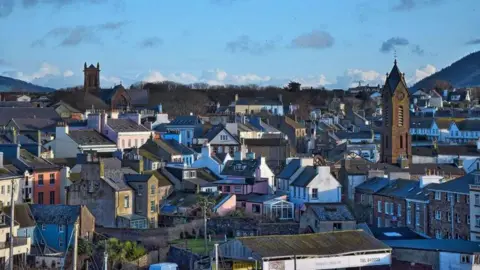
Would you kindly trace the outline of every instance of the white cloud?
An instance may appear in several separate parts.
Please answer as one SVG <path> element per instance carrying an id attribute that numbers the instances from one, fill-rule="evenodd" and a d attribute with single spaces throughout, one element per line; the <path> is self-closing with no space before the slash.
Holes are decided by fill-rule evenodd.
<path id="1" fill-rule="evenodd" d="M 407 83 L 410 85 L 412 85 L 421 80 L 437 72 L 437 68 L 434 66 L 430 64 L 427 64 L 427 65 L 415 70 L 415 74 L 409 79 L 408 79 Z"/>
<path id="2" fill-rule="evenodd" d="M 385 75 L 381 75 L 379 72 L 372 70 L 349 69 L 344 72 L 344 74 L 336 77 L 336 82 L 330 85 L 329 88 L 341 88 L 345 89 L 351 87 L 355 87 L 360 83 L 363 85 L 379 85 L 377 84 L 383 85 L 385 81 Z"/>
<path id="3" fill-rule="evenodd" d="M 63 76 L 66 77 L 70 77 L 74 75 L 74 72 L 70 70 L 66 70 L 65 72 L 64 70 Z"/>
<path id="4" fill-rule="evenodd" d="M 23 81 L 32 82 L 37 79 L 41 79 L 42 78 L 50 75 L 57 76 L 61 73 L 60 72 L 59 68 L 53 65 L 46 62 L 45 62 L 41 64 L 40 68 L 36 71 L 30 74 L 22 72 L 15 72 L 11 74 L 9 74 L 16 78 Z"/>

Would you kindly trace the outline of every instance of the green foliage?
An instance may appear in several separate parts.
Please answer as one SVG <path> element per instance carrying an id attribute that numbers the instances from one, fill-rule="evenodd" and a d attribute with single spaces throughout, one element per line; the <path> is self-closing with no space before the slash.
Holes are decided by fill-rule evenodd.
<path id="1" fill-rule="evenodd" d="M 209 196 L 203 196 L 201 195 L 197 197 L 197 202 L 203 213 L 203 210 L 206 210 L 207 214 L 207 215 L 211 215 L 212 212 L 216 202 L 214 198 Z"/>
<path id="2" fill-rule="evenodd" d="M 94 249 L 93 243 L 82 238 L 79 238 L 78 241 L 78 254 L 81 255 L 91 256 L 93 252 L 93 247 Z"/>
<path id="3" fill-rule="evenodd" d="M 110 263 L 113 266 L 126 262 L 133 261 L 141 257 L 147 253 L 144 247 L 140 246 L 135 242 L 128 241 L 122 242 L 115 238 L 110 238 L 107 242 L 107 252 Z"/>

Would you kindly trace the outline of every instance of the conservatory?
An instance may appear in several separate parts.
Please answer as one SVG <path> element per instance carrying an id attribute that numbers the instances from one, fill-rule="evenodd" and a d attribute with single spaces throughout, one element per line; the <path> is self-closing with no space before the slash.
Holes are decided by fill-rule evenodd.
<path id="1" fill-rule="evenodd" d="M 263 212 L 264 216 L 271 218 L 277 218 L 281 220 L 289 220 L 293 219 L 294 215 L 294 204 L 285 200 L 280 199 L 276 198 L 278 199 L 267 200 L 269 201 L 264 202 L 264 210 Z"/>

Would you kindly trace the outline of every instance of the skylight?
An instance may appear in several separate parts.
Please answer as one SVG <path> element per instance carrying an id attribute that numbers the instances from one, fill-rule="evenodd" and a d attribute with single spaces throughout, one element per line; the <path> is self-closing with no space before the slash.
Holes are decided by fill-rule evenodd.
<path id="1" fill-rule="evenodd" d="M 385 236 L 392 237 L 401 237 L 402 235 L 400 233 L 396 232 L 385 232 L 383 233 Z"/>

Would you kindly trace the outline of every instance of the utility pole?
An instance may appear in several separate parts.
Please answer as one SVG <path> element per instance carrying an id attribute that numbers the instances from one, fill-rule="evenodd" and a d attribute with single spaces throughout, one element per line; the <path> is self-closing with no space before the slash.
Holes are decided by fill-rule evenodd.
<path id="1" fill-rule="evenodd" d="M 73 270 L 76 270 L 77 268 L 77 264 L 78 246 L 78 227 L 79 229 L 78 220 L 75 224 L 74 229 L 74 242 L 73 259 Z"/>
<path id="2" fill-rule="evenodd" d="M 11 182 L 12 187 L 11 190 L 11 195 L 10 202 L 11 207 L 10 216 L 10 224 L 9 251 L 9 260 L 8 266 L 9 264 L 9 270 L 13 270 L 14 260 L 13 258 L 14 254 L 13 250 L 14 248 L 13 234 L 14 222 L 15 222 L 14 217 L 14 210 L 15 206 L 14 201 L 14 194 L 16 189 L 15 186 L 15 179 L 12 179 Z"/>
<path id="3" fill-rule="evenodd" d="M 107 242 L 105 239 L 105 243 L 104 258 L 104 270 L 107 270 L 108 268 L 108 259 L 107 246 Z"/>
<path id="4" fill-rule="evenodd" d="M 207 203 L 206 201 L 203 207 L 204 224 L 204 242 L 205 256 L 207 253 L 207 218 L 206 211 Z"/>
<path id="5" fill-rule="evenodd" d="M 215 246 L 215 270 L 219 270 L 218 253 L 218 245 L 220 244 L 216 243 Z"/>

